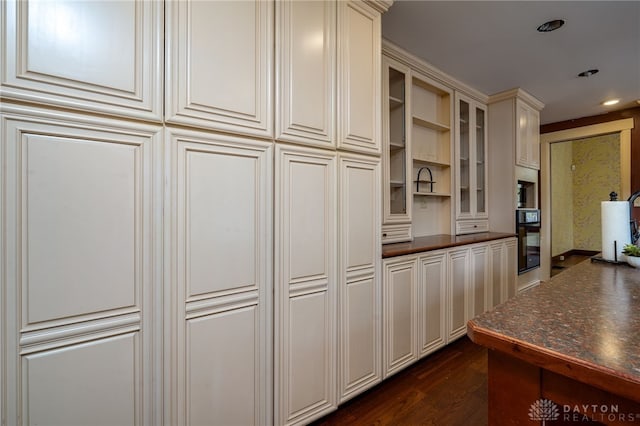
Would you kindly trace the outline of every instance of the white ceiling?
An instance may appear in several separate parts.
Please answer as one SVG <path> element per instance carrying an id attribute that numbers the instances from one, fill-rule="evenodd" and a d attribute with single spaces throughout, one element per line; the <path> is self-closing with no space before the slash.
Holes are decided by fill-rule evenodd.
<path id="1" fill-rule="evenodd" d="M 387 39 L 457 79 L 488 95 L 517 87 L 524 89 L 546 104 L 540 116 L 543 124 L 599 114 L 615 109 L 637 106 L 640 98 L 640 1 L 494 1 L 432 1 L 396 0 L 388 12 L 383 15 L 383 36 Z M 552 19 L 565 19 L 565 26 L 553 32 L 540 33 L 535 30 L 541 24 Z M 609 98 L 618 98 L 622 101 L 614 107 L 602 107 L 601 102 Z M 587 78 L 577 77 L 578 73 L 593 68 L 600 69 L 599 73 Z"/>

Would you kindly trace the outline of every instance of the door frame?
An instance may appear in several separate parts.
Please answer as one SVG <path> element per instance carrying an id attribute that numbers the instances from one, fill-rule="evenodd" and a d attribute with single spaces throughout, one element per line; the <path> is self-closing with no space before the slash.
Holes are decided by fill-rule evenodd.
<path id="1" fill-rule="evenodd" d="M 541 164 L 540 188 L 541 194 L 541 215 L 543 219 L 541 230 L 541 281 L 550 279 L 551 263 L 551 184 L 550 144 L 553 143 L 585 138 L 614 133 L 620 133 L 621 194 L 620 199 L 627 199 L 631 194 L 631 131 L 634 127 L 633 117 L 609 122 L 540 134 Z"/>

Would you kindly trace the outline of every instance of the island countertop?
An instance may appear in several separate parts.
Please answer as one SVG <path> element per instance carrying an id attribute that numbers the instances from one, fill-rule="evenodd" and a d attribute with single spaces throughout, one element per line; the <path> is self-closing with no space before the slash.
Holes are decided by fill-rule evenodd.
<path id="1" fill-rule="evenodd" d="M 640 270 L 624 265 L 613 265 L 586 260 L 536 287 L 469 321 L 467 328 L 469 337 L 476 343 L 504 353 L 541 368 L 576 380 L 640 403 Z"/>
<path id="2" fill-rule="evenodd" d="M 382 258 L 385 258 L 418 253 L 452 247 L 464 245 L 484 242 L 516 236 L 516 234 L 491 232 L 482 232 L 473 234 L 457 235 L 441 234 L 414 238 L 412 241 L 406 242 L 386 244 L 382 245 Z"/>

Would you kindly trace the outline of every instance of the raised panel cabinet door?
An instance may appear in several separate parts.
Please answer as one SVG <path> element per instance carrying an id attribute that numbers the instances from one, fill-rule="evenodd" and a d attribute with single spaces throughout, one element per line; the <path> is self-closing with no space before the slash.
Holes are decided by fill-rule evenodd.
<path id="1" fill-rule="evenodd" d="M 377 383 L 381 380 L 382 335 L 381 322 L 381 284 L 380 273 L 381 243 L 380 236 L 381 214 L 381 196 L 379 188 L 380 176 L 380 159 L 348 154 L 339 154 L 339 215 L 338 219 L 339 239 L 339 290 L 338 294 L 339 302 L 339 394 L 340 402 L 345 401 Z"/>
<path id="2" fill-rule="evenodd" d="M 417 258 L 391 258 L 383 262 L 384 277 L 383 288 L 383 369 L 385 378 L 397 372 L 412 363 L 418 358 L 417 351 Z"/>
<path id="3" fill-rule="evenodd" d="M 275 271 L 275 306 L 274 345 L 275 349 L 274 424 L 298 424 L 307 423 L 335 409 L 337 405 L 337 339 L 336 326 L 337 276 L 336 271 L 337 249 L 337 204 L 336 159 L 335 153 L 318 149 L 277 145 L 275 164 Z"/>
<path id="4" fill-rule="evenodd" d="M 490 309 L 500 304 L 505 300 L 504 291 L 505 284 L 504 263 L 504 245 L 502 241 L 500 241 L 489 244 L 489 261 L 488 265 L 489 273 L 487 292 L 487 309 Z"/>
<path id="5" fill-rule="evenodd" d="M 448 342 L 460 337 L 466 333 L 466 323 L 468 319 L 468 307 L 469 267 L 469 249 L 466 248 L 449 251 L 448 256 L 449 279 L 447 293 L 447 303 L 448 315 L 447 328 Z"/>
<path id="6" fill-rule="evenodd" d="M 487 244 L 482 244 L 471 248 L 470 253 L 471 257 L 470 262 L 470 284 L 468 296 L 470 301 L 469 306 L 469 319 L 481 314 L 486 310 L 486 296 L 489 274 L 489 250 Z"/>
<path id="7" fill-rule="evenodd" d="M 0 302 L 2 337 L 0 357 L 4 365 L 2 401 L 4 424 L 154 424 L 161 420 L 161 404 L 154 390 L 162 366 L 158 354 L 161 349 L 160 287 L 161 261 L 161 135 L 159 127 L 9 105 L 3 105 L 0 117 L 2 180 L 2 272 L 3 292 Z"/>
<path id="8" fill-rule="evenodd" d="M 335 92 L 336 34 L 336 1 L 276 1 L 276 58 L 278 71 L 276 133 L 276 139 L 286 141 L 327 148 L 335 148 Z"/>
<path id="9" fill-rule="evenodd" d="M 163 41 L 163 6 L 161 2 L 140 0 L 119 1 L 30 0 L 26 1 L 8 0 L 2 2 L 1 26 L 3 44 L 0 95 L 7 98 L 142 119 L 158 121 L 162 119 Z"/>
<path id="10" fill-rule="evenodd" d="M 504 258 L 503 263 L 503 272 L 506 297 L 508 299 L 515 296 L 517 291 L 517 241 L 514 237 L 513 239 L 508 239 L 503 242 L 503 254 Z"/>
<path id="11" fill-rule="evenodd" d="M 338 148 L 372 154 L 381 154 L 381 73 L 381 14 L 360 0 L 338 1 Z"/>
<path id="12" fill-rule="evenodd" d="M 269 424 L 272 418 L 271 383 L 272 251 L 272 144 L 249 139 L 167 127 L 165 136 L 168 182 L 165 207 L 166 253 L 165 278 L 167 293 L 165 297 L 166 353 L 165 415 L 167 424 L 184 425 Z"/>
<path id="13" fill-rule="evenodd" d="M 445 252 L 436 252 L 420 257 L 419 262 L 418 302 L 419 324 L 419 345 L 420 357 L 424 356 L 443 346 L 446 341 L 445 330 L 446 316 L 445 318 L 446 307 L 447 257 Z"/>
<path id="14" fill-rule="evenodd" d="M 537 170 L 541 169 L 540 168 L 540 156 L 539 123 L 539 112 L 533 108 L 528 111 L 528 122 L 529 130 L 528 128 L 529 137 L 528 135 L 529 145 L 529 158 L 531 167 Z"/>
<path id="15" fill-rule="evenodd" d="M 525 167 L 531 167 L 531 156 L 530 152 L 531 148 L 531 139 L 530 141 L 531 134 L 530 130 L 531 126 L 530 120 L 531 120 L 530 108 L 524 103 L 518 100 L 516 102 L 516 117 L 517 121 L 516 126 L 516 164 Z"/>
<path id="16" fill-rule="evenodd" d="M 169 1 L 166 7 L 166 75 L 165 120 L 169 122 L 256 136 L 273 137 L 272 114 L 273 18 L 273 2 L 258 0 L 236 1 L 213 1 L 185 0 L 181 1 Z"/>

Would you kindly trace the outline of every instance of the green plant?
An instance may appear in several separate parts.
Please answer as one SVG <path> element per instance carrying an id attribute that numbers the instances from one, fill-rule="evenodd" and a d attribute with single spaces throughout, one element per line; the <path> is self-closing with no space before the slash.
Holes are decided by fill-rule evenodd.
<path id="1" fill-rule="evenodd" d="M 636 257 L 640 257 L 640 247 L 637 246 L 632 244 L 626 244 L 623 248 L 623 249 L 622 253 L 628 256 Z"/>

